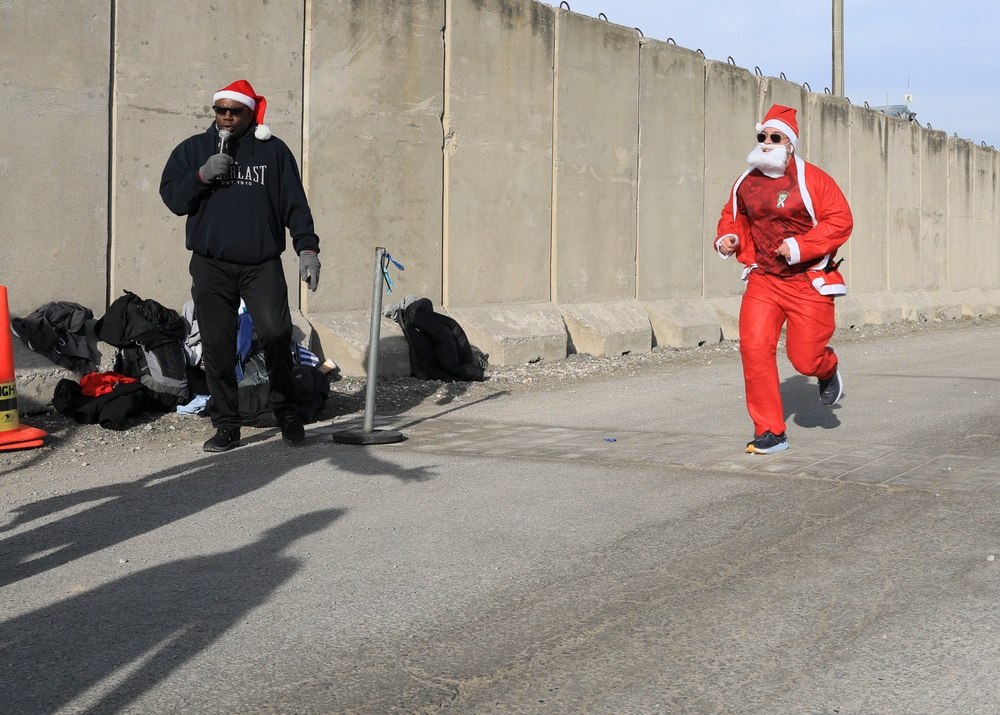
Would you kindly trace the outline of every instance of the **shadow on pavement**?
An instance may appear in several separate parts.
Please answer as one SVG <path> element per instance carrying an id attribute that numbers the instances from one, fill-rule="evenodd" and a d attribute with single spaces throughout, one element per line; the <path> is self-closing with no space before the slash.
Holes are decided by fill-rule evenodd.
<path id="1" fill-rule="evenodd" d="M 357 474 L 390 476 L 403 482 L 421 482 L 432 478 L 431 470 L 421 467 L 404 469 L 380 457 L 375 451 L 360 449 L 348 454 L 331 443 L 329 456 L 316 457 L 315 441 L 296 448 L 270 442 L 257 445 L 252 444 L 269 438 L 265 433 L 244 439 L 244 446 L 220 455 L 210 455 L 129 481 L 121 481 L 29 502 L 14 509 L 10 521 L 0 529 L 0 534 L 86 505 L 90 506 L 0 540 L 0 587 L 57 567 L 258 490 L 296 468 L 329 461 L 334 469 Z M 280 450 L 279 458 L 264 458 L 261 450 Z"/>
<path id="2" fill-rule="evenodd" d="M 83 712 L 118 713 L 209 646 L 254 609 L 266 602 L 280 585 L 292 577 L 301 567 L 301 562 L 282 553 L 296 541 L 326 528 L 346 512 L 342 509 L 328 509 L 298 516 L 266 532 L 258 541 L 236 549 L 209 556 L 192 557 L 153 567 L 0 624 L 0 655 L 4 682 L 3 711 L 25 715 L 55 712 L 115 675 L 122 678 Z"/>
<path id="3" fill-rule="evenodd" d="M 836 412 L 841 408 L 838 404 L 832 407 L 826 406 L 820 402 L 817 381 L 813 378 L 808 378 L 802 375 L 794 375 L 783 382 L 781 386 L 781 394 L 784 407 L 786 421 L 790 420 L 800 427 L 809 428 L 835 429 L 842 424 Z"/>

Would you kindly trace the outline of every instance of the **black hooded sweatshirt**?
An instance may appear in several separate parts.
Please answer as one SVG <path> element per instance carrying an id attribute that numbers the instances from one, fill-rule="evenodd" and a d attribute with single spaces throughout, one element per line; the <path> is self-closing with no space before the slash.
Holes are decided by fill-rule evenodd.
<path id="1" fill-rule="evenodd" d="M 296 254 L 306 250 L 319 251 L 312 217 L 295 159 L 286 144 L 276 137 L 261 141 L 254 136 L 254 125 L 240 139 L 230 139 L 228 152 L 235 160 L 228 175 L 208 186 L 199 178 L 199 169 L 218 149 L 218 131 L 214 122 L 205 133 L 193 136 L 179 144 L 170 155 L 161 176 L 160 195 L 167 207 L 178 216 L 186 216 L 186 247 L 199 254 L 239 264 L 257 265 L 279 256 L 286 247 L 285 228 L 289 230 Z"/>

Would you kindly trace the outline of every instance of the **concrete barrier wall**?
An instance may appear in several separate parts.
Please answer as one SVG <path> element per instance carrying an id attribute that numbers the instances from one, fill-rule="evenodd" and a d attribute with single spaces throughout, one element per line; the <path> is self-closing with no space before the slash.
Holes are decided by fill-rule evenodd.
<path id="1" fill-rule="evenodd" d="M 800 153 L 833 175 L 850 199 L 857 227 L 843 254 L 851 300 L 866 300 L 862 318 L 870 322 L 927 313 L 901 308 L 902 294 L 972 291 L 1000 296 L 1000 156 L 996 151 L 732 65 L 622 27 L 530 0 L 328 0 L 224 6 L 181 0 L 168 6 L 146 1 L 13 2 L 0 3 L 0 52 L 4 57 L 0 113 L 15 138 L 0 149 L 3 189 L 0 279 L 8 286 L 13 316 L 58 299 L 83 303 L 99 314 L 125 288 L 178 308 L 190 297 L 182 219 L 169 214 L 157 195 L 160 173 L 169 152 L 182 139 L 209 126 L 211 97 L 219 87 L 244 76 L 268 99 L 267 123 L 298 155 L 322 244 L 323 277 L 317 294 L 301 294 L 294 255 L 285 256 L 291 297 L 308 320 L 318 347 L 350 372 L 364 371 L 374 248 L 385 245 L 405 267 L 389 300 L 417 293 L 457 316 L 497 362 L 565 355 L 570 349 L 614 355 L 660 344 L 696 344 L 726 335 L 742 290 L 736 261 L 721 261 L 710 247 L 720 211 L 753 143 L 754 126 L 773 101 L 799 108 Z M 384 320 L 385 371 L 406 372 L 405 344 L 391 322 Z"/>
<path id="2" fill-rule="evenodd" d="M 602 23 L 565 11 L 558 11 L 555 100 L 555 174 L 553 250 L 554 260 L 554 302 L 570 304 L 635 298 L 636 221 L 638 149 L 639 36 L 634 29 Z"/>
<path id="3" fill-rule="evenodd" d="M 638 299 L 702 298 L 704 265 L 707 255 L 704 244 L 706 214 L 704 185 L 705 147 L 705 75 L 703 58 L 697 53 L 666 42 L 647 40 L 640 47 L 639 96 L 639 161 L 636 275 Z"/>
<path id="4" fill-rule="evenodd" d="M 889 147 L 887 121 L 879 112 L 853 106 L 849 113 L 850 135 L 848 149 L 850 156 L 850 182 L 848 194 L 856 226 L 849 242 L 850 289 L 862 292 L 887 290 L 889 269 L 888 218 Z"/>
<path id="5" fill-rule="evenodd" d="M 444 214 L 446 223 L 443 237 L 446 305 L 463 306 L 491 303 L 550 301 L 554 27 L 554 17 L 543 5 L 506 0 L 452 1 L 447 3 L 446 72 Z"/>
<path id="6" fill-rule="evenodd" d="M 922 283 L 921 266 L 923 253 L 933 251 L 934 243 L 925 241 L 920 229 L 921 209 L 921 175 L 922 145 L 919 128 L 908 122 L 894 120 L 887 123 L 886 184 L 886 231 L 887 287 L 891 290 L 912 290 L 916 288 L 937 288 L 939 285 Z"/>
<path id="7" fill-rule="evenodd" d="M 919 218 L 919 238 L 914 248 L 920 257 L 909 278 L 909 287 L 931 287 L 940 288 L 949 286 L 948 269 L 948 227 L 947 223 L 949 187 L 948 154 L 948 141 L 944 132 L 919 129 L 915 128 L 919 150 L 919 163 L 912 167 L 919 178 L 918 199 L 916 208 Z M 906 280 L 901 274 L 898 280 Z"/>
<path id="8" fill-rule="evenodd" d="M 973 203 L 973 228 L 977 270 L 975 274 L 975 286 L 997 286 L 1000 282 L 1000 242 L 998 242 L 998 206 L 997 202 L 998 188 L 997 152 L 979 145 L 972 145 L 973 160 L 974 164 L 973 185 L 975 196 Z"/>
<path id="9" fill-rule="evenodd" d="M 705 115 L 704 216 L 701 249 L 705 256 L 704 271 L 704 296 L 733 296 L 741 294 L 743 286 L 739 279 L 741 268 L 734 258 L 721 260 L 712 245 L 720 217 L 736 179 L 746 168 L 745 158 L 754 144 L 755 125 L 761 118 L 758 80 L 750 71 L 725 63 L 709 60 L 705 64 L 706 72 L 704 110 Z"/>
<path id="10" fill-rule="evenodd" d="M 126 289 L 178 309 L 190 298 L 189 254 L 185 249 L 185 219 L 169 212 L 158 195 L 162 169 L 171 150 L 185 138 L 208 129 L 215 120 L 211 109 L 213 93 L 238 78 L 248 78 L 256 91 L 267 98 L 266 124 L 302 159 L 303 7 L 296 3 L 254 3 L 250 5 L 199 3 L 165 4 L 147 0 L 114 3 L 115 17 L 112 119 L 113 134 L 112 174 L 109 186 L 113 212 L 108 241 L 108 283 L 112 300 Z M 291 251 L 285 257 L 286 280 L 297 293 L 297 264 Z"/>
<path id="11" fill-rule="evenodd" d="M 370 0 L 366 2 L 313 2 L 308 4 L 306 97 L 307 101 L 304 172 L 307 191 L 321 243 L 322 274 L 320 291 L 306 295 L 309 314 L 358 310 L 370 306 L 375 248 L 383 245 L 406 265 L 407 290 L 439 302 L 442 290 L 442 128 L 444 65 L 444 3 L 437 0 L 416 0 L 399 4 Z"/>
<path id="12" fill-rule="evenodd" d="M 109 175 L 109 127 L 111 8 L 107 0 L 80 0 L 76 3 L 19 1 L 0 3 L 0 121 L 6 134 L 0 148 L 0 281 L 7 286 L 11 316 L 22 315 L 49 301 L 71 301 L 90 307 L 99 315 L 104 312 L 107 294 Z"/>
<path id="13" fill-rule="evenodd" d="M 799 124 L 801 134 L 799 147 L 803 157 L 824 169 L 838 184 L 843 192 L 850 198 L 853 193 L 851 162 L 851 153 L 844 148 L 850 146 L 852 129 L 851 118 L 852 107 L 846 99 L 809 93 L 803 108 L 805 112 L 805 122 L 800 117 Z M 837 255 L 845 261 L 841 265 L 840 270 L 849 286 L 853 286 L 853 237 Z M 853 209 L 857 221 L 857 210 Z"/>
<path id="14" fill-rule="evenodd" d="M 949 178 L 947 231 L 949 239 L 948 261 L 949 267 L 948 281 L 950 286 L 957 290 L 977 287 L 980 276 L 977 266 L 980 256 L 976 244 L 976 225 L 975 214 L 976 206 L 975 173 L 973 144 L 961 141 L 949 141 L 948 174 Z"/>

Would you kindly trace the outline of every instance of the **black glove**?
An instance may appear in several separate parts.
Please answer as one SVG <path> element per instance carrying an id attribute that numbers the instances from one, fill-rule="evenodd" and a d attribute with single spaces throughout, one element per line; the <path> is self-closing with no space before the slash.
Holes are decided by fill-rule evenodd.
<path id="1" fill-rule="evenodd" d="M 321 265 L 316 252 L 308 250 L 303 250 L 299 256 L 299 278 L 304 282 L 311 291 L 316 291 L 319 282 L 320 270 Z"/>
<path id="2" fill-rule="evenodd" d="M 203 182 L 209 184 L 226 175 L 235 160 L 231 156 L 224 154 L 216 154 L 211 156 L 199 170 L 199 175 Z"/>

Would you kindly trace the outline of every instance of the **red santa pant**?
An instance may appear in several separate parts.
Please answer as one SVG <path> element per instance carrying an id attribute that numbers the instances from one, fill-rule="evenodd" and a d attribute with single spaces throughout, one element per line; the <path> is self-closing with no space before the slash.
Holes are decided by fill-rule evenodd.
<path id="1" fill-rule="evenodd" d="M 837 356 L 827 345 L 835 330 L 834 297 L 820 295 L 805 278 L 781 279 L 755 269 L 749 275 L 741 306 L 739 322 L 740 346 L 745 382 L 747 408 L 754 425 L 756 436 L 768 431 L 778 435 L 785 431 L 784 411 L 780 393 L 779 378 L 776 360 L 776 350 L 782 327 L 786 323 L 786 353 L 793 367 L 801 374 L 826 379 L 832 376 L 837 366 Z"/>

